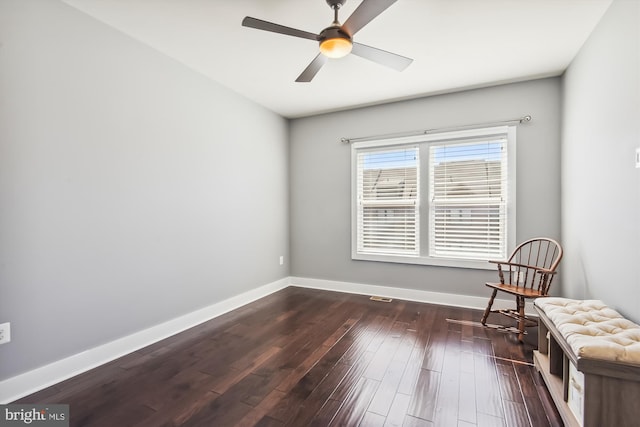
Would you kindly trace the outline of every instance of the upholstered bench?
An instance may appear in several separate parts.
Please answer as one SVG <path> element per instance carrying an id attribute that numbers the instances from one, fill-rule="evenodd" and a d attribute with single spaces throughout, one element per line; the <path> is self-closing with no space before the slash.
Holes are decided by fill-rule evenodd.
<path id="1" fill-rule="evenodd" d="M 578 300 L 549 297 L 536 299 L 534 305 L 540 317 L 538 351 L 534 352 L 534 363 L 544 379 L 566 425 L 602 426 L 635 425 L 640 419 L 640 345 L 640 326 L 625 318 L 619 313 L 598 300 Z"/>
<path id="2" fill-rule="evenodd" d="M 583 357 L 604 360 L 609 360 L 640 364 L 640 326 L 624 318 L 621 314 L 605 305 L 601 300 L 576 300 L 550 297 L 538 299 L 533 303 L 543 311 L 569 345 L 577 358 Z"/>

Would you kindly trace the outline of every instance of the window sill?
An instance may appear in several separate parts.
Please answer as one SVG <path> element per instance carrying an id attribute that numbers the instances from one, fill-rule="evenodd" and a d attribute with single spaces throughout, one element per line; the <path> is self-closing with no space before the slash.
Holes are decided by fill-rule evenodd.
<path id="1" fill-rule="evenodd" d="M 354 253 L 351 258 L 354 260 L 407 264 L 461 268 L 487 270 L 495 270 L 495 266 L 484 260 L 471 260 L 459 259 L 411 256 L 402 256 L 370 254 Z"/>

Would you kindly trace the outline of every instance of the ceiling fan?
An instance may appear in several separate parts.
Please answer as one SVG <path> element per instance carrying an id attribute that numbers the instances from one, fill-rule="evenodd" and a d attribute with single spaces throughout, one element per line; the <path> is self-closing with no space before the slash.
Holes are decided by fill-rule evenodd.
<path id="1" fill-rule="evenodd" d="M 319 42 L 320 52 L 295 81 L 298 82 L 310 82 L 329 58 L 340 58 L 352 53 L 361 57 L 402 72 L 413 60 L 409 58 L 359 43 L 353 41 L 353 36 L 366 25 L 398 0 L 364 0 L 341 26 L 338 17 L 338 10 L 347 0 L 325 0 L 334 12 L 334 22 L 318 34 L 292 28 L 247 16 L 242 21 L 243 26 L 311 40 Z"/>

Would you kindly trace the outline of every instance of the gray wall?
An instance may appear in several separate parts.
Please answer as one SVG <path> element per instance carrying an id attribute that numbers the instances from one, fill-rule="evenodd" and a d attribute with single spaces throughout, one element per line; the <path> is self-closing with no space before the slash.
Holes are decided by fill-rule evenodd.
<path id="1" fill-rule="evenodd" d="M 568 253 L 563 266 L 566 295 L 570 297 L 600 299 L 640 323 L 640 274 L 638 268 L 640 261 L 640 170 L 634 167 L 634 150 L 640 146 L 640 3 L 636 1 L 615 1 L 570 66 L 563 79 L 562 186 L 562 237 Z"/>
<path id="2" fill-rule="evenodd" d="M 504 120 L 531 114 L 534 120 L 517 128 L 517 241 L 540 235 L 560 238 L 560 78 L 546 79 L 429 97 L 397 103 L 293 120 L 290 132 L 290 164 L 291 272 L 293 276 L 390 286 L 412 289 L 477 296 L 487 296 L 483 281 L 495 279 L 495 274 L 488 271 L 372 262 L 351 260 L 350 201 L 350 147 L 339 142 L 341 137 L 355 137 Z"/>
<path id="3" fill-rule="evenodd" d="M 11 321 L 13 342 L 0 346 L 0 380 L 148 327 L 290 275 L 287 266 L 279 266 L 279 255 L 288 256 L 288 126 L 287 121 L 137 42 L 59 2 L 47 0 L 1 0 L 0 13 L 0 322 Z"/>

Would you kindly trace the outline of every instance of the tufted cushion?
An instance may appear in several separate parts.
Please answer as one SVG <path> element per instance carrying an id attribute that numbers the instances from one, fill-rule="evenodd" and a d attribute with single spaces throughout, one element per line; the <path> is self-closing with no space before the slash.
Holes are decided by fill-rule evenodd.
<path id="1" fill-rule="evenodd" d="M 576 300 L 564 298 L 549 297 L 536 299 L 533 303 L 541 309 L 554 324 L 571 348 L 576 356 L 595 359 L 601 359 L 640 364 L 640 326 L 626 319 L 616 311 L 605 305 L 601 300 Z"/>

